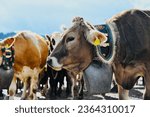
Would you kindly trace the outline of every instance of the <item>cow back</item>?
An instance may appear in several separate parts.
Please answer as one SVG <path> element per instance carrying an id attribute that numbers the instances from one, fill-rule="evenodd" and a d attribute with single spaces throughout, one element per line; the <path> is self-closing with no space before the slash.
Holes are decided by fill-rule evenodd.
<path id="1" fill-rule="evenodd" d="M 34 33 L 28 32 L 24 32 L 20 33 L 14 37 L 15 39 L 14 47 L 15 51 L 15 61 L 14 65 L 15 71 L 21 71 L 23 66 L 29 66 L 31 69 L 38 68 L 40 69 L 43 68 L 46 63 L 46 59 L 48 55 L 48 47 L 46 41 L 40 36 Z"/>

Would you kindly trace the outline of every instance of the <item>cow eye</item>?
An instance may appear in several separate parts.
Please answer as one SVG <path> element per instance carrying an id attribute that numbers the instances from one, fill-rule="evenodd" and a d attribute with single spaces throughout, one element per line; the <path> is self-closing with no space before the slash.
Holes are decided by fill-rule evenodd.
<path id="1" fill-rule="evenodd" d="M 66 41 L 67 43 L 74 40 L 74 37 L 68 37 Z"/>

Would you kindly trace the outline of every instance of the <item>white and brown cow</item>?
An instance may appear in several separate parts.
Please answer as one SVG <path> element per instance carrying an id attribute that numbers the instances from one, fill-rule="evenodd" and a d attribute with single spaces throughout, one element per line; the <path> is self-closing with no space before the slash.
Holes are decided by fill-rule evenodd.
<path id="1" fill-rule="evenodd" d="M 98 50 L 97 45 L 105 46 L 107 40 L 106 36 L 102 33 L 98 32 L 94 27 L 94 26 L 88 23 L 81 17 L 77 17 L 73 19 L 73 26 L 70 27 L 63 36 L 63 38 L 52 53 L 47 63 L 57 70 L 64 68 L 68 70 L 73 71 L 79 72 L 83 70 L 89 65 L 96 54 L 98 55 L 100 59 L 104 62 L 110 63 L 113 67 L 113 69 L 118 87 L 119 95 L 119 99 L 128 99 L 128 94 L 129 90 L 133 88 L 133 87 L 136 82 L 141 76 L 144 77 L 145 85 L 145 89 L 144 99 L 150 99 L 150 55 L 150 11 L 134 9 L 119 13 L 106 22 L 106 26 L 107 25 L 113 39 L 111 43 L 112 45 L 112 52 L 110 57 L 107 61 L 96 49 Z"/>
<path id="2" fill-rule="evenodd" d="M 14 69 L 14 74 L 13 79 L 10 86 L 9 91 L 10 99 L 13 99 L 16 91 L 16 79 L 19 78 L 22 82 L 23 80 L 23 93 L 21 98 L 24 99 L 36 99 L 36 93 L 38 80 L 38 76 L 41 71 L 45 65 L 48 54 L 48 46 L 46 42 L 41 36 L 29 31 L 23 31 L 25 32 L 21 32 L 14 36 L 15 37 L 8 38 L 4 40 L 0 43 L 0 48 L 1 48 L 6 45 L 10 45 L 12 42 L 14 45 L 15 54 Z M 1 58 L 1 54 L 0 52 L 0 56 Z"/>

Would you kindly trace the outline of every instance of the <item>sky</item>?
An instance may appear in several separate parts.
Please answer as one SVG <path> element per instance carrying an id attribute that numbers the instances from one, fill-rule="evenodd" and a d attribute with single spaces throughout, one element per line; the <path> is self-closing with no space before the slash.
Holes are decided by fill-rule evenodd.
<path id="1" fill-rule="evenodd" d="M 16 31 L 14 32 L 25 30 L 29 30 L 35 32 L 39 34 L 49 34 L 53 32 L 59 32 L 62 25 L 65 25 L 67 28 L 71 23 L 72 18 L 76 16 L 80 16 L 82 17 L 86 20 L 93 24 L 104 24 L 106 20 L 110 18 L 114 15 L 120 12 L 125 10 L 134 8 L 141 9 L 149 9 L 150 11 L 150 0 L 0 0 L 0 32 L 5 32 L 3 33 L 11 32 Z"/>

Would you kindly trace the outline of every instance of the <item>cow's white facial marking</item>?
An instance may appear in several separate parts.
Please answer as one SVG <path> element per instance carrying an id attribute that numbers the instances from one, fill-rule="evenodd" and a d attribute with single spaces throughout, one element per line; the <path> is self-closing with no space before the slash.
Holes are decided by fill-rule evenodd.
<path id="1" fill-rule="evenodd" d="M 48 57 L 48 65 L 52 66 L 52 68 L 58 71 L 61 70 L 63 65 L 58 63 L 58 62 L 57 58 L 53 57 Z"/>

